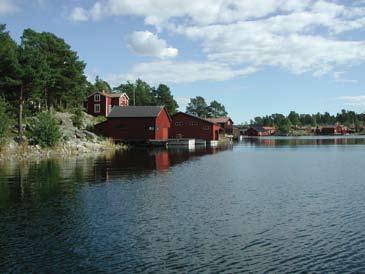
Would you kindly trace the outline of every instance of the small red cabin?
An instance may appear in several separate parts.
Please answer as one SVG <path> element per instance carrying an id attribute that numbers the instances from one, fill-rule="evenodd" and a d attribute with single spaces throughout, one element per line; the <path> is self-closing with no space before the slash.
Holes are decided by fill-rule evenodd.
<path id="1" fill-rule="evenodd" d="M 215 140 L 219 140 L 219 136 L 224 130 L 217 124 L 205 119 L 181 112 L 180 112 L 172 116 L 172 125 L 170 131 L 170 138 L 183 138 L 200 139 L 210 141 Z"/>
<path id="2" fill-rule="evenodd" d="M 250 136 L 270 136 L 274 134 L 275 134 L 276 130 L 274 127 L 260 126 L 254 126 L 256 127 L 251 127 L 246 130 L 245 135 Z"/>
<path id="3" fill-rule="evenodd" d="M 344 135 L 348 133 L 349 133 L 349 131 L 347 127 L 337 124 L 334 126 L 325 126 L 321 128 L 319 132 L 317 130 L 317 134 L 326 135 Z"/>
<path id="4" fill-rule="evenodd" d="M 108 93 L 104 91 L 100 91 L 102 92 L 96 92 L 88 96 L 87 101 L 87 113 L 94 116 L 107 116 L 110 112 L 114 106 L 128 106 L 129 104 L 129 98 L 127 94 L 125 93 Z"/>
<path id="5" fill-rule="evenodd" d="M 225 133 L 229 135 L 233 135 L 233 124 L 234 126 L 233 120 L 229 117 L 222 117 L 218 118 L 207 118 L 207 120 L 214 123 L 219 125 L 220 127 L 224 129 Z"/>
<path id="6" fill-rule="evenodd" d="M 169 130 L 171 123 L 171 118 L 164 106 L 129 106 L 123 107 L 119 106 L 115 106 L 107 117 L 107 121 L 100 123 L 95 126 L 95 132 L 118 141 L 137 142 L 147 142 L 150 140 L 168 140 Z"/>

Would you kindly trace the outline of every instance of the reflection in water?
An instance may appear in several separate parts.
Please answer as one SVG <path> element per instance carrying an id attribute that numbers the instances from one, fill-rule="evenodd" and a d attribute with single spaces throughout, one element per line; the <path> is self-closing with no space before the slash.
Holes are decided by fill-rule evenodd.
<path id="1" fill-rule="evenodd" d="M 242 142 L 246 143 L 247 145 L 260 146 L 299 146 L 310 145 L 314 146 L 323 145 L 365 145 L 365 137 L 350 136 L 348 137 L 251 137 L 243 138 Z"/>
<path id="2" fill-rule="evenodd" d="M 365 223 L 365 186 L 363 178 L 365 147 L 361 141 L 330 138 L 305 139 L 301 138 L 261 138 L 245 140 L 234 147 L 188 150 L 135 149 L 92 158 L 54 159 L 31 162 L 8 162 L 0 164 L 0 273 L 127 273 L 224 272 L 233 273 L 252 272 L 293 273 L 300 272 L 323 273 L 365 273 L 364 227 Z"/>

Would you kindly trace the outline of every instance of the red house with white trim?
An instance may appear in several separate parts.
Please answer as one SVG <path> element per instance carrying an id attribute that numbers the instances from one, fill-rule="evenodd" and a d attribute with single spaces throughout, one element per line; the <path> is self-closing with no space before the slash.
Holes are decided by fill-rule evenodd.
<path id="1" fill-rule="evenodd" d="M 98 91 L 88 96 L 86 105 L 87 113 L 94 116 L 107 116 L 110 112 L 114 106 L 128 106 L 129 104 L 129 98 L 127 94 L 125 93 L 108 93 L 104 91 Z"/>
<path id="2" fill-rule="evenodd" d="M 161 106 L 115 106 L 111 111 L 107 117 L 107 120 L 95 126 L 95 132 L 118 141 L 146 143 L 150 140 L 167 140 L 169 136 L 169 131 L 171 124 L 171 118 L 165 107 Z"/>
<path id="3" fill-rule="evenodd" d="M 170 138 L 177 139 L 184 138 L 195 139 L 199 139 L 209 141 L 218 141 L 221 133 L 225 132 L 219 125 L 208 120 L 203 118 L 197 117 L 196 116 L 181 112 L 179 112 L 172 116 L 172 125 L 170 131 Z"/>

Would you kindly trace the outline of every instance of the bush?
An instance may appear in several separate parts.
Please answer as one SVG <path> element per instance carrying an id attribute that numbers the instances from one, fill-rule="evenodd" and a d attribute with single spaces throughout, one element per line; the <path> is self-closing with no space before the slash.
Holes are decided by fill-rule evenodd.
<path id="1" fill-rule="evenodd" d="M 43 112 L 39 113 L 31 126 L 30 133 L 30 137 L 34 143 L 39 145 L 42 147 L 53 147 L 58 144 L 61 139 L 62 135 L 60 131 L 59 124 L 55 117 L 53 116 L 51 112 Z"/>
<path id="2" fill-rule="evenodd" d="M 8 135 L 10 126 L 10 118 L 7 112 L 8 106 L 7 102 L 2 98 L 0 96 L 0 145 L 3 144 L 4 140 Z"/>
<path id="3" fill-rule="evenodd" d="M 81 129 L 83 126 L 83 121 L 84 115 L 83 111 L 79 108 L 77 108 L 77 110 L 76 108 L 72 117 L 72 119 L 73 125 L 79 129 Z"/>

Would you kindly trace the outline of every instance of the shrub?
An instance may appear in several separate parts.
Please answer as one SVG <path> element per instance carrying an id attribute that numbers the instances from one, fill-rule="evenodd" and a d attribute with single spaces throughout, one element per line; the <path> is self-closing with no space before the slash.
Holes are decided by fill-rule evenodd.
<path id="1" fill-rule="evenodd" d="M 84 115 L 83 111 L 79 108 L 76 108 L 72 117 L 72 119 L 73 125 L 79 129 L 81 129 L 83 126 L 83 121 Z"/>
<path id="2" fill-rule="evenodd" d="M 36 119 L 34 120 L 30 130 L 30 137 L 34 143 L 39 145 L 43 147 L 53 147 L 58 144 L 61 139 L 62 135 L 60 131 L 59 124 L 55 117 L 53 116 L 51 112 L 42 112 L 38 114 Z"/>
<path id="3" fill-rule="evenodd" d="M 0 96 L 0 145 L 3 144 L 4 140 L 8 135 L 10 126 L 10 118 L 7 112 L 8 106 L 7 102 L 2 98 Z"/>

